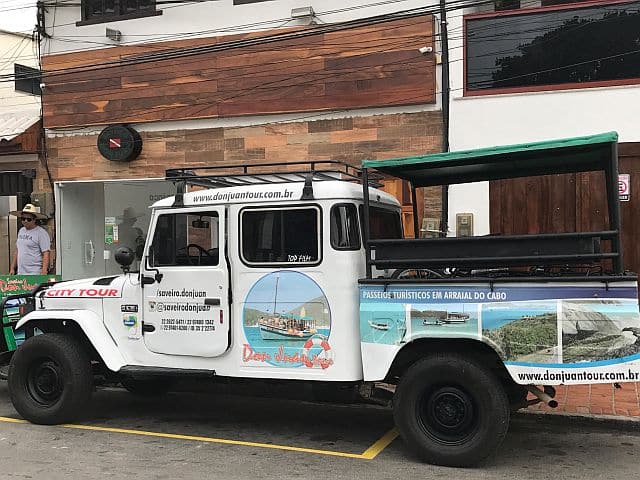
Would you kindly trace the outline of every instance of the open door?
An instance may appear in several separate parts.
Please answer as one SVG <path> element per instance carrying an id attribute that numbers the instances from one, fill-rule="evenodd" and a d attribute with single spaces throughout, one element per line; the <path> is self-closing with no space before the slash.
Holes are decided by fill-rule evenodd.
<path id="1" fill-rule="evenodd" d="M 154 234 L 143 265 L 143 276 L 150 278 L 161 279 L 145 286 L 143 292 L 143 317 L 144 325 L 143 332 L 145 344 L 150 351 L 163 354 L 214 357 L 223 354 L 229 347 L 229 330 L 230 326 L 228 292 L 229 288 L 228 264 L 225 256 L 224 207 L 209 207 L 198 209 L 178 209 L 159 214 L 154 220 L 153 229 Z"/>

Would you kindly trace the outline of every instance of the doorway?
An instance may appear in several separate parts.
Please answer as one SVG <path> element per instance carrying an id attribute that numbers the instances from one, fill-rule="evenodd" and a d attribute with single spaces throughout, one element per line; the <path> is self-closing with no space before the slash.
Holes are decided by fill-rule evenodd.
<path id="1" fill-rule="evenodd" d="M 55 190 L 57 210 L 57 250 L 59 254 L 57 265 L 57 272 L 65 280 L 77 279 L 120 274 L 121 270 L 114 257 L 118 248 L 126 246 L 140 253 L 145 241 L 151 217 L 149 207 L 158 200 L 173 195 L 175 191 L 172 183 L 161 179 L 142 179 L 138 180 L 57 182 Z M 140 254 L 130 268 L 134 271 L 138 269 Z"/>

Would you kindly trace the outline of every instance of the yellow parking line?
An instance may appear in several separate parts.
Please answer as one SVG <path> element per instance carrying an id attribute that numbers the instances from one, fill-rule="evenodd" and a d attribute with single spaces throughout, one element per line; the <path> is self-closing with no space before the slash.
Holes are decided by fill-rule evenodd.
<path id="1" fill-rule="evenodd" d="M 337 451 L 314 449 L 282 445 L 262 443 L 207 437 L 135 430 L 118 428 L 71 424 L 57 425 L 64 428 L 105 432 L 164 438 L 222 444 L 235 445 L 291 451 L 315 454 L 367 460 L 372 460 L 398 436 L 397 430 L 393 429 L 388 432 L 361 454 L 357 454 Z M 30 423 L 24 420 L 5 417 L 0 417 L 0 422 L 13 423 Z"/>
<path id="2" fill-rule="evenodd" d="M 26 420 L 10 418 L 8 417 L 0 417 L 0 421 L 2 422 L 9 423 L 28 423 Z"/>
<path id="3" fill-rule="evenodd" d="M 396 428 L 393 428 L 384 435 L 379 439 L 364 452 L 361 456 L 363 458 L 369 460 L 373 459 L 380 453 L 398 437 L 398 432 Z"/>

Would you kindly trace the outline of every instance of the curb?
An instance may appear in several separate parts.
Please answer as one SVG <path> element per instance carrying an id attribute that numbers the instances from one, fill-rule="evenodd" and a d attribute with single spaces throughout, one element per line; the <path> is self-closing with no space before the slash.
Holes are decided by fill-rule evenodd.
<path id="1" fill-rule="evenodd" d="M 640 417 L 631 417 L 611 415 L 587 414 L 563 413 L 555 413 L 523 410 L 514 414 L 513 417 L 534 421 L 544 418 L 545 422 L 553 423 L 557 425 L 573 426 L 584 425 L 586 424 L 592 427 L 609 428 L 614 427 L 622 430 L 633 431 L 640 431 Z"/>

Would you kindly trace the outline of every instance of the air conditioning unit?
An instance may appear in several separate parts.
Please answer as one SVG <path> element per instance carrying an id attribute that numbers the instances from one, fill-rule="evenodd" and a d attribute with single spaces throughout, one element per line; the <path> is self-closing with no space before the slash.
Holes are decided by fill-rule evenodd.
<path id="1" fill-rule="evenodd" d="M 300 19 L 313 18 L 316 14 L 311 6 L 306 7 L 301 7 L 291 9 L 291 19 Z"/>

